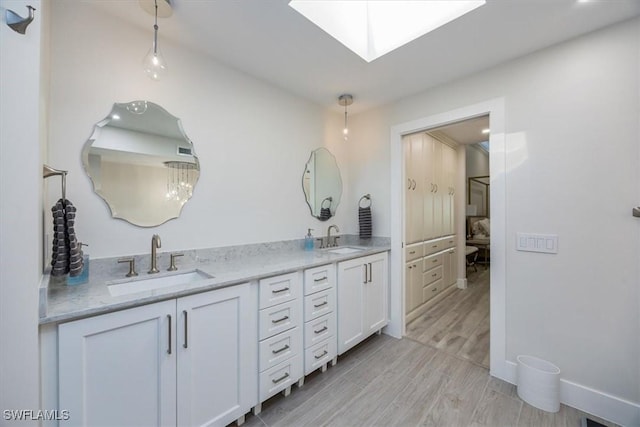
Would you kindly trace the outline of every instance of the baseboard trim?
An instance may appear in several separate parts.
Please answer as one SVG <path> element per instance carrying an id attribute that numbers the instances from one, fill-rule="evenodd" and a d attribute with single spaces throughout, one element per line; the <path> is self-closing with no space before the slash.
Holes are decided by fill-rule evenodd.
<path id="1" fill-rule="evenodd" d="M 640 404 L 629 401 L 580 384 L 575 383 L 561 378 L 560 383 L 560 401 L 564 404 L 596 416 L 608 421 L 624 426 L 640 426 Z M 505 370 L 500 378 L 513 384 L 517 384 L 517 364 L 507 360 Z"/>

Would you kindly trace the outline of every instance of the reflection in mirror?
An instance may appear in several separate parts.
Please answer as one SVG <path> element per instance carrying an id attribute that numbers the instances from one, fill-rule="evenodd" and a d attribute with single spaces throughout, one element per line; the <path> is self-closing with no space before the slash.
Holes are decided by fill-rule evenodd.
<path id="1" fill-rule="evenodd" d="M 304 193 L 312 215 L 320 220 L 325 221 L 334 216 L 342 195 L 342 182 L 339 169 L 335 158 L 326 148 L 320 148 L 313 151 L 305 167 L 302 183 Z"/>
<path id="2" fill-rule="evenodd" d="M 191 197 L 200 172 L 199 163 L 191 142 L 184 132 L 180 121 L 158 105 L 147 101 L 134 101 L 129 103 L 115 103 L 111 112 L 106 118 L 95 125 L 93 133 L 82 149 L 82 158 L 85 169 L 93 183 L 94 190 L 108 205 L 114 218 L 123 219 L 135 225 L 147 227 L 156 226 L 179 216 L 183 206 Z"/>

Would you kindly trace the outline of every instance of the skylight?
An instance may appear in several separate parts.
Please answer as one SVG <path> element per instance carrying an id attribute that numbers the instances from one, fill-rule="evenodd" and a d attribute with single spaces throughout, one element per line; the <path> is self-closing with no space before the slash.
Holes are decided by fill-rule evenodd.
<path id="1" fill-rule="evenodd" d="M 485 4 L 485 0 L 345 0 L 291 0 L 289 5 L 312 22 L 365 60 L 369 62 Z"/>

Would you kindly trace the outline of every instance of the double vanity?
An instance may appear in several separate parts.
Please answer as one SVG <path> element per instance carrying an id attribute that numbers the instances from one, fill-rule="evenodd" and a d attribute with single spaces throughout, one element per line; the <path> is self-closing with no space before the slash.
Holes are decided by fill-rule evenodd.
<path id="1" fill-rule="evenodd" d="M 172 254 L 159 254 L 157 262 L 161 273 L 147 274 L 145 264 L 149 259 L 138 256 L 139 276 L 126 277 L 129 267 L 114 260 L 93 260 L 89 284 L 74 286 L 57 283 L 55 277 L 42 283 L 40 315 L 44 406 L 69 411 L 69 420 L 60 421 L 66 425 L 224 425 L 237 420 L 241 425 L 247 412 L 259 413 L 263 402 L 277 393 L 290 394 L 292 385 L 303 386 L 305 376 L 318 369 L 323 371 L 342 354 L 372 334 L 380 331 L 388 322 L 388 239 L 359 239 L 355 236 L 342 236 L 341 246 L 304 252 L 300 241 L 240 246 L 207 250 L 187 251 L 176 261 Z M 166 271 L 172 262 L 177 264 L 178 271 Z"/>

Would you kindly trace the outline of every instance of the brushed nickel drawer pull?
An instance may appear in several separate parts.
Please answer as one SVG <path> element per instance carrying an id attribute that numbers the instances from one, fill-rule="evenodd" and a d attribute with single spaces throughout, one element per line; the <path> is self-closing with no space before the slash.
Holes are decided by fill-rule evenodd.
<path id="1" fill-rule="evenodd" d="M 317 360 L 322 358 L 328 354 L 328 351 L 326 350 L 320 355 L 314 355 L 315 359 L 317 359 Z"/>
<path id="2" fill-rule="evenodd" d="M 283 288 L 278 290 L 272 290 L 272 293 L 275 294 L 285 292 L 289 290 L 290 288 L 288 287 Z"/>
<path id="3" fill-rule="evenodd" d="M 317 308 L 322 307 L 326 305 L 328 305 L 328 301 L 324 301 L 323 303 L 319 304 L 314 304 L 314 308 Z"/>
<path id="4" fill-rule="evenodd" d="M 432 277 L 436 277 L 437 275 L 437 273 L 433 273 L 432 276 Z"/>
<path id="5" fill-rule="evenodd" d="M 432 259 L 434 260 L 431 262 L 436 263 L 439 261 L 437 259 Z"/>
<path id="6" fill-rule="evenodd" d="M 319 334 L 328 330 L 328 328 L 329 327 L 326 326 L 322 327 L 322 328 L 318 330 L 314 330 L 315 335 L 316 334 Z"/>
<path id="7" fill-rule="evenodd" d="M 314 282 L 319 282 L 327 280 L 327 276 L 325 276 L 323 277 L 318 279 L 314 279 Z"/>
<path id="8" fill-rule="evenodd" d="M 188 314 L 186 310 L 183 310 L 184 318 L 184 339 L 183 348 L 188 348 Z"/>
<path id="9" fill-rule="evenodd" d="M 437 290 L 437 288 L 435 288 L 431 290 L 433 291 L 431 292 L 436 292 Z"/>
<path id="10" fill-rule="evenodd" d="M 433 245 L 432 248 L 438 248 L 438 245 Z"/>
<path id="11" fill-rule="evenodd" d="M 415 254 L 416 253 L 415 250 L 413 251 L 408 252 L 411 254 Z"/>
<path id="12" fill-rule="evenodd" d="M 273 355 L 274 354 L 278 354 L 289 349 L 290 348 L 288 344 L 278 350 L 272 350 Z"/>
<path id="13" fill-rule="evenodd" d="M 288 378 L 289 377 L 289 373 L 285 373 L 283 376 L 277 379 L 273 379 L 272 381 L 275 385 L 276 384 Z"/>
<path id="14" fill-rule="evenodd" d="M 281 318 L 276 320 L 272 320 L 272 323 L 275 324 L 285 321 L 289 319 L 289 316 L 285 316 Z"/>
<path id="15" fill-rule="evenodd" d="M 172 317 L 171 315 L 167 315 L 168 323 L 168 343 L 167 354 L 172 354 Z"/>

